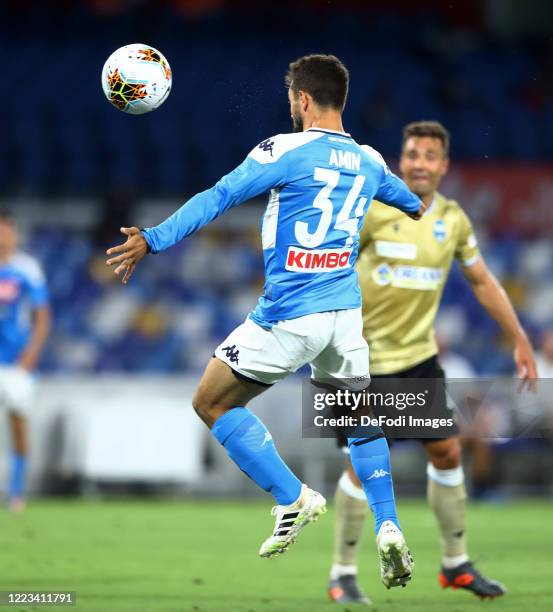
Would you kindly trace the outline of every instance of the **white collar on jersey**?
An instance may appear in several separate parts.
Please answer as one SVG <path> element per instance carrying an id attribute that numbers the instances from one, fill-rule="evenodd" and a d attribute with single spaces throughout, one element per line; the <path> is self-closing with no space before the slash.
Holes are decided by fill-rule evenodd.
<path id="1" fill-rule="evenodd" d="M 343 136 L 350 137 L 351 139 L 351 134 L 344 132 L 337 131 L 324 128 L 316 127 L 310 127 L 303 131 L 317 131 L 326 132 Z"/>
<path id="2" fill-rule="evenodd" d="M 429 207 L 428 207 L 424 213 L 424 215 L 426 215 L 430 213 L 433 209 L 435 205 L 436 201 L 436 194 L 435 196 L 434 194 L 433 199 Z"/>

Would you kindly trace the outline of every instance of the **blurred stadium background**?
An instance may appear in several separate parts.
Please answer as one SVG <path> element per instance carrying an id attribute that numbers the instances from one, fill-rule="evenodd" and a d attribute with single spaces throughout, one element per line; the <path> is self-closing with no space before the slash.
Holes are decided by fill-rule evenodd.
<path id="1" fill-rule="evenodd" d="M 218 0 L 117 0 L 59 1 L 3 0 L 0 43 L 3 60 L 0 153 L 0 206 L 13 210 L 25 235 L 25 248 L 41 261 L 48 277 L 55 325 L 41 362 L 38 403 L 32 422 L 32 471 L 29 486 L 33 493 L 175 491 L 193 494 L 253 494 L 255 488 L 228 462 L 188 407 L 195 382 L 217 343 L 246 316 L 259 295 L 263 273 L 257 229 L 264 203 L 257 200 L 238 208 L 168 254 L 149 258 L 125 289 L 116 283 L 104 263 L 104 249 L 118 240 L 120 225 L 155 225 L 193 193 L 209 186 L 240 162 L 254 144 L 272 134 L 291 130 L 283 78 L 288 62 L 308 52 L 334 52 L 349 66 L 353 78 L 344 123 L 358 141 L 375 146 L 394 166 L 403 124 L 418 119 L 439 119 L 452 133 L 452 168 L 441 191 L 459 200 L 474 221 L 486 259 L 508 291 L 534 343 L 539 347 L 553 328 L 553 4 L 545 0 L 386 1 L 316 0 L 269 2 Z M 437 326 L 454 376 L 512 376 L 512 356 L 498 329 L 472 297 L 458 269 L 452 271 Z M 169 58 L 174 74 L 173 92 L 160 110 L 144 117 L 125 116 L 107 103 L 100 88 L 100 68 L 113 49 L 135 41 L 157 46 Z M 299 439 L 300 374 L 255 401 L 257 409 L 275 435 L 285 455 L 313 486 L 330 491 L 342 465 L 331 441 Z M 489 482 L 495 495 L 535 494 L 552 496 L 553 448 L 548 440 L 496 444 Z M 408 443 L 394 452 L 399 493 L 422 494 L 425 479 L 421 449 Z M 553 376 L 553 342 L 549 336 L 549 358 L 542 356 L 542 376 Z M 8 443 L 2 428 L 2 449 Z"/>

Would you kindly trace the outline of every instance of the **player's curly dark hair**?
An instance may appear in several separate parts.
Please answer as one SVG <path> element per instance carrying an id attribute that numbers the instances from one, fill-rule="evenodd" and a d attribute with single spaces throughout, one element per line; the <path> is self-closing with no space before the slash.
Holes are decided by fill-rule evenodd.
<path id="1" fill-rule="evenodd" d="M 402 149 L 409 138 L 414 137 L 427 137 L 439 139 L 442 143 L 445 157 L 447 157 L 449 153 L 450 133 L 439 121 L 417 121 L 406 125 L 403 130 Z"/>
<path id="2" fill-rule="evenodd" d="M 303 91 L 311 95 L 315 103 L 323 108 L 330 108 L 342 111 L 346 101 L 349 83 L 349 72 L 345 65 L 334 55 L 312 54 L 300 58 L 290 64 L 285 79 L 286 84 L 297 97 L 298 91 Z"/>

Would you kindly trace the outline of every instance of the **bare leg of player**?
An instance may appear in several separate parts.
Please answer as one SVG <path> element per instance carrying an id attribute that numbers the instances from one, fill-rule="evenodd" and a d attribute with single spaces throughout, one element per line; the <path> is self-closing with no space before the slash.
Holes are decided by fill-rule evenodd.
<path id="1" fill-rule="evenodd" d="M 8 490 L 8 502 L 9 508 L 12 512 L 17 513 L 22 512 L 25 507 L 25 484 L 26 468 L 28 452 L 28 444 L 27 423 L 26 419 L 14 412 L 10 412 L 9 417 L 13 448 L 11 459 L 10 472 Z"/>
<path id="2" fill-rule="evenodd" d="M 199 384 L 192 402 L 195 410 L 198 415 L 211 430 L 216 421 L 228 411 L 240 406 L 245 406 L 249 401 L 263 392 L 267 388 L 258 384 L 239 379 L 233 374 L 229 366 L 216 358 L 212 358 L 208 364 Z"/>
<path id="3" fill-rule="evenodd" d="M 326 501 L 323 496 L 303 485 L 278 454 L 271 435 L 263 423 L 245 407 L 247 402 L 265 390 L 266 386 L 237 378 L 228 365 L 214 357 L 208 365 L 193 399 L 193 407 L 240 469 L 263 489 L 272 494 L 277 503 L 272 512 L 276 518 L 273 533 L 262 545 L 259 554 L 263 557 L 271 557 L 285 552 L 304 526 L 317 520 L 320 515 L 326 511 Z"/>

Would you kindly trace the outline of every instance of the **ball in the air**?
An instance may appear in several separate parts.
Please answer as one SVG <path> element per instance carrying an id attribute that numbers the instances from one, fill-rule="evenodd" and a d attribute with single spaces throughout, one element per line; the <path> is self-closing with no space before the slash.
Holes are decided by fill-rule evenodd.
<path id="1" fill-rule="evenodd" d="M 110 55 L 104 65 L 101 78 L 103 90 L 108 100 L 116 107 L 123 112 L 137 115 L 151 112 L 160 106 L 166 99 L 170 93 L 172 82 L 172 73 L 168 62 L 161 52 L 150 46 L 143 44 L 130 44 L 120 48 Z"/>

